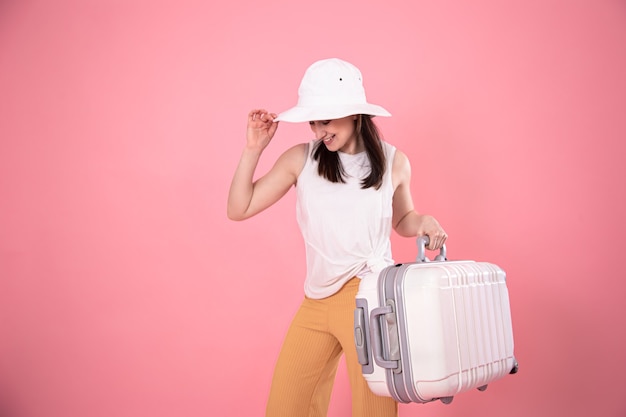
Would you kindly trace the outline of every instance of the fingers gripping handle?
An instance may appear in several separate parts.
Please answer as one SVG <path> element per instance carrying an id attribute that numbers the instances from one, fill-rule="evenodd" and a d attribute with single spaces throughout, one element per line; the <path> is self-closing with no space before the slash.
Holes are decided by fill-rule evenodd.
<path id="1" fill-rule="evenodd" d="M 428 260 L 425 255 L 426 247 L 430 241 L 429 236 L 426 235 L 418 237 L 417 242 L 418 252 L 416 262 L 427 262 Z M 446 248 L 445 244 L 441 247 L 439 255 L 434 258 L 435 261 L 442 261 L 446 260 Z"/>

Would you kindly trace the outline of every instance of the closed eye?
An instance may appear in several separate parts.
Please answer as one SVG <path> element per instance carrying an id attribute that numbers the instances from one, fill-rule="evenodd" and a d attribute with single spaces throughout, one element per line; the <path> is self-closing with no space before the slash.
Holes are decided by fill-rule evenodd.
<path id="1" fill-rule="evenodd" d="M 316 124 L 317 123 L 321 123 L 323 125 L 327 125 L 332 121 L 330 120 L 325 120 L 323 121 L 311 121 L 308 123 L 312 126 Z"/>

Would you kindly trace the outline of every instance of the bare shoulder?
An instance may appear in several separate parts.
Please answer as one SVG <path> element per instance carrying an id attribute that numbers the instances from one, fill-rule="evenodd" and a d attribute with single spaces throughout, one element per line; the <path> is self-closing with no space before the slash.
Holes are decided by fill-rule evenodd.
<path id="1" fill-rule="evenodd" d="M 409 159 L 407 155 L 399 149 L 396 149 L 392 166 L 392 177 L 393 183 L 395 188 L 406 181 L 410 180 L 411 172 L 411 168 Z"/>
<path id="2" fill-rule="evenodd" d="M 287 171 L 295 177 L 297 177 L 301 172 L 307 157 L 308 143 L 299 143 L 286 150 L 277 160 L 276 165 Z"/>
<path id="3" fill-rule="evenodd" d="M 396 151 L 394 157 L 393 166 L 394 168 L 406 165 L 410 165 L 408 156 L 402 151 L 400 149 L 396 149 Z"/>

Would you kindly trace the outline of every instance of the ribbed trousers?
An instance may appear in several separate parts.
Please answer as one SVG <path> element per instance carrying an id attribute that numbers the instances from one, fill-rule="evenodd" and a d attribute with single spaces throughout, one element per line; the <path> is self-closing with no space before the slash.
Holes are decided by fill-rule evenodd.
<path id="1" fill-rule="evenodd" d="M 355 298 L 361 279 L 353 278 L 337 293 L 327 298 L 318 300 L 305 298 L 295 316 L 288 331 L 276 365 L 265 417 L 326 417 L 336 372 L 342 353 L 344 353 L 352 394 L 352 417 L 396 417 L 398 413 L 397 403 L 390 397 L 377 396 L 371 392 L 362 374 L 361 367 L 358 362 L 354 340 L 354 320 Z"/>

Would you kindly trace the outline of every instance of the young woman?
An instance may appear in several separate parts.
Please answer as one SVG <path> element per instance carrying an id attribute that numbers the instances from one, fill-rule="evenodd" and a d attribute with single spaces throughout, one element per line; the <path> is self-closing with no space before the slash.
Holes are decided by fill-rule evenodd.
<path id="1" fill-rule="evenodd" d="M 411 237 L 429 235 L 429 249 L 438 250 L 448 236 L 434 217 L 418 213 L 414 208 L 410 189 L 411 169 L 407 156 L 390 144 L 382 140 L 372 116 L 391 116 L 384 108 L 367 102 L 360 70 L 348 62 L 334 58 L 316 62 L 307 69 L 298 90 L 299 98 L 296 106 L 278 115 L 262 109 L 252 110 L 248 115 L 247 142 L 232 180 L 227 207 L 228 218 L 242 221 L 273 205 L 295 185 L 297 195 L 297 219 L 305 242 L 307 273 L 304 283 L 304 299 L 288 331 L 276 365 L 266 412 L 268 417 L 326 417 L 336 371 L 340 358 L 344 353 L 352 391 L 352 416 L 357 417 L 382 417 L 397 416 L 397 405 L 392 398 L 374 395 L 363 378 L 354 343 L 354 321 L 355 298 L 360 281 L 393 263 L 390 241 L 392 227 L 401 236 Z M 254 181 L 254 173 L 262 153 L 275 134 L 280 121 L 291 122 L 308 122 L 315 137 L 311 142 L 298 144 L 285 151 L 266 174 Z"/>

